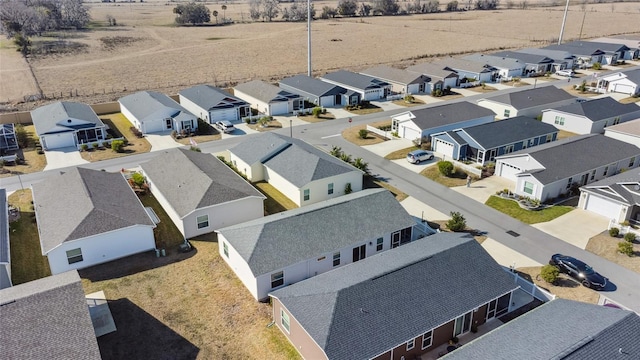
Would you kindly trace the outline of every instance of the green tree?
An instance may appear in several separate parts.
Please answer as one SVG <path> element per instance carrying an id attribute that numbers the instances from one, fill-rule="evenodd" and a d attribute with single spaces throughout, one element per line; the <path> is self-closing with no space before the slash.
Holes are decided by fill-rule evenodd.
<path id="1" fill-rule="evenodd" d="M 330 152 L 330 155 L 340 158 L 342 154 L 342 150 L 341 147 L 335 146 L 333 146 Z"/>
<path id="2" fill-rule="evenodd" d="M 368 163 L 363 160 L 363 159 L 359 157 L 355 159 L 354 160 L 352 164 L 352 165 L 362 171 L 366 174 L 368 175 L 369 173 Z"/>
<path id="3" fill-rule="evenodd" d="M 29 38 L 21 33 L 15 33 L 13 42 L 17 47 L 17 51 L 21 52 L 22 55 L 25 56 L 29 54 L 31 46 L 31 42 Z"/>
<path id="4" fill-rule="evenodd" d="M 550 284 L 552 284 L 556 282 L 559 274 L 559 270 L 556 266 L 548 264 L 541 268 L 541 272 L 540 275 L 542 279 L 546 282 Z"/>
<path id="5" fill-rule="evenodd" d="M 466 220 L 463 215 L 458 212 L 450 212 L 451 218 L 446 224 L 447 228 L 451 230 L 451 231 L 458 232 L 464 230 L 466 227 Z"/>
<path id="6" fill-rule="evenodd" d="M 192 2 L 185 4 L 178 4 L 173 10 L 174 13 L 178 15 L 174 21 L 178 24 L 190 24 L 194 25 L 199 24 L 206 23 L 210 22 L 210 11 L 204 4 Z"/>
<path id="7" fill-rule="evenodd" d="M 454 171 L 454 167 L 452 163 L 448 161 L 439 161 L 437 164 L 440 173 L 445 176 L 448 177 L 452 175 Z"/>
<path id="8" fill-rule="evenodd" d="M 20 148 L 27 148 L 29 145 L 29 135 L 26 130 L 22 124 L 17 124 L 15 127 L 14 131 L 16 136 L 16 139 Z"/>
<path id="9" fill-rule="evenodd" d="M 350 17 L 355 16 L 358 6 L 357 2 L 354 0 L 340 0 L 338 3 L 337 12 L 342 16 L 346 17 Z"/>

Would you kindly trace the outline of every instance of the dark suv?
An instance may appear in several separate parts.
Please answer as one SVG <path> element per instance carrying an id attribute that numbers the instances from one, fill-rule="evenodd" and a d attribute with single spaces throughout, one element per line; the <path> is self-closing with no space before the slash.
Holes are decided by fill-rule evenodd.
<path id="1" fill-rule="evenodd" d="M 550 259 L 549 264 L 556 266 L 560 272 L 565 273 L 577 280 L 580 281 L 583 286 L 598 290 L 605 288 L 607 284 L 607 279 L 595 271 L 588 265 L 578 259 L 560 254 L 554 254 Z"/>

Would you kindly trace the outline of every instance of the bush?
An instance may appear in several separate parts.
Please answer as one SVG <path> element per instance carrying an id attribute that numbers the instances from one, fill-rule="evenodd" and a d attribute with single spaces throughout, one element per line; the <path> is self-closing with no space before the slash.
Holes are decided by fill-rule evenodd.
<path id="1" fill-rule="evenodd" d="M 199 152 L 201 152 L 201 149 L 200 148 L 195 146 L 191 146 L 190 149 L 190 151 Z"/>
<path id="2" fill-rule="evenodd" d="M 618 243 L 618 252 L 619 252 L 630 257 L 634 255 L 633 246 L 630 242 L 624 241 Z"/>
<path id="3" fill-rule="evenodd" d="M 452 163 L 448 161 L 439 161 L 437 164 L 439 170 L 441 174 L 448 177 L 452 175 L 454 172 L 454 167 Z"/>
<path id="4" fill-rule="evenodd" d="M 141 187 L 145 182 L 145 177 L 140 173 L 134 172 L 136 173 L 133 173 L 131 178 L 133 182 L 136 186 Z"/>
<path id="5" fill-rule="evenodd" d="M 83 151 L 87 151 L 88 149 L 88 145 L 86 144 L 82 144 L 81 146 L 81 150 Z"/>
<path id="6" fill-rule="evenodd" d="M 116 152 L 120 153 L 124 152 L 124 145 L 125 145 L 123 140 L 115 140 L 111 142 L 111 149 Z"/>
<path id="7" fill-rule="evenodd" d="M 131 126 L 133 127 L 130 127 L 130 130 L 136 137 L 141 138 L 143 137 L 143 135 L 141 131 L 135 127 Z"/>
<path id="8" fill-rule="evenodd" d="M 245 120 L 244 120 L 246 124 L 250 124 L 251 120 L 250 118 L 245 118 Z"/>
<path id="9" fill-rule="evenodd" d="M 449 214 L 453 217 L 446 223 L 447 228 L 451 230 L 451 231 L 458 232 L 464 230 L 466 227 L 466 220 L 463 215 L 462 215 L 458 212 L 452 212 Z"/>
<path id="10" fill-rule="evenodd" d="M 99 146 L 99 144 L 97 143 L 93 143 L 92 145 L 93 149 L 97 149 Z"/>
<path id="11" fill-rule="evenodd" d="M 602 68 L 602 64 L 600 62 L 596 62 L 592 64 L 594 65 L 592 66 L 594 70 L 601 70 Z"/>
<path id="12" fill-rule="evenodd" d="M 635 233 L 629 232 L 624 235 L 624 240 L 627 242 L 631 243 L 636 240 L 636 236 Z"/>
<path id="13" fill-rule="evenodd" d="M 352 190 L 351 183 L 347 183 L 345 187 L 344 194 L 345 192 L 345 195 L 352 193 Z"/>
<path id="14" fill-rule="evenodd" d="M 312 109 L 312 113 L 314 117 L 318 118 L 322 112 L 322 108 L 320 107 L 315 107 Z"/>
<path id="15" fill-rule="evenodd" d="M 619 234 L 619 229 L 615 227 L 613 227 L 609 229 L 609 235 L 612 237 L 617 237 Z"/>
<path id="16" fill-rule="evenodd" d="M 359 135 L 360 139 L 366 139 L 368 135 L 368 130 L 364 129 L 360 129 L 359 131 Z"/>
<path id="17" fill-rule="evenodd" d="M 548 283 L 552 284 L 556 282 L 559 275 L 559 271 L 557 267 L 553 265 L 547 264 L 541 268 L 541 272 L 540 275 L 543 280 Z"/>
<path id="18" fill-rule="evenodd" d="M 413 96 L 409 94 L 404 97 L 404 101 L 408 103 L 413 103 L 415 100 L 414 96 Z"/>

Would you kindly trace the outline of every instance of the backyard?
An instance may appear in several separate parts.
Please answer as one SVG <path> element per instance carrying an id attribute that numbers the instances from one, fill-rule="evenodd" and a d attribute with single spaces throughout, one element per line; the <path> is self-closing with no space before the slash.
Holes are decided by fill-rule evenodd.
<path id="1" fill-rule="evenodd" d="M 35 127 L 30 124 L 28 125 L 24 125 L 23 127 L 27 135 L 27 140 L 28 146 L 20 148 L 24 158 L 24 162 L 18 163 L 13 163 L 1 164 L 0 170 L 0 178 L 42 171 L 46 165 L 46 158 L 44 154 L 38 154 L 35 145 L 36 136 L 35 135 Z"/>

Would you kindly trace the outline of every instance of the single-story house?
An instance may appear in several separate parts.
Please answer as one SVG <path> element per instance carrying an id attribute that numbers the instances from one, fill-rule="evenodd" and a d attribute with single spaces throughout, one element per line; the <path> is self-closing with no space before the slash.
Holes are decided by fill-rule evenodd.
<path id="1" fill-rule="evenodd" d="M 238 97 L 248 102 L 253 108 L 266 115 L 274 116 L 291 113 L 304 107 L 304 100 L 300 95 L 289 92 L 274 85 L 259 80 L 256 80 L 237 85 L 234 89 L 234 94 Z"/>
<path id="2" fill-rule="evenodd" d="M 476 101 L 479 106 L 490 109 L 497 114 L 497 118 L 500 119 L 518 116 L 537 117 L 541 115 L 543 110 L 576 103 L 579 99 L 561 89 L 551 86 L 547 86 L 498 95 Z"/>
<path id="3" fill-rule="evenodd" d="M 437 133 L 431 136 L 431 149 L 448 157 L 457 160 L 469 160 L 474 161 L 478 164 L 483 165 L 487 162 L 494 162 L 496 157 L 556 140 L 558 131 L 553 125 L 546 124 L 531 118 L 519 116 L 516 117 L 455 130 Z"/>
<path id="4" fill-rule="evenodd" d="M 571 52 L 559 50 L 552 50 L 540 48 L 527 48 L 523 49 L 515 50 L 515 52 L 528 54 L 533 55 L 542 56 L 553 59 L 553 66 L 552 71 L 556 71 L 566 69 L 573 69 L 575 65 L 576 60 L 576 56 L 571 53 Z"/>
<path id="5" fill-rule="evenodd" d="M 640 172 L 636 170 L 622 172 L 618 174 L 581 187 L 580 192 L 579 208 L 591 211 L 613 220 L 617 223 L 631 220 L 636 222 L 640 221 L 640 195 L 637 190 L 640 189 Z"/>
<path id="6" fill-rule="evenodd" d="M 432 91 L 431 84 L 431 78 L 425 75 L 384 65 L 373 67 L 359 72 L 364 75 L 376 78 L 391 84 L 391 90 L 396 93 L 403 94 L 429 93 Z"/>
<path id="7" fill-rule="evenodd" d="M 514 77 L 519 77 L 523 75 L 526 65 L 518 59 L 496 56 L 488 54 L 482 54 L 476 53 L 464 57 L 465 60 L 471 61 L 477 63 L 485 63 L 489 66 L 495 68 L 497 71 L 496 76 L 496 80 L 506 79 L 510 79 Z"/>
<path id="8" fill-rule="evenodd" d="M 48 177 L 46 181 L 32 184 L 33 200 L 42 254 L 47 256 L 52 274 L 57 274 L 74 269 L 81 269 L 156 248 L 153 230 L 156 226 L 151 216 L 142 204 L 122 174 L 76 167 L 66 172 Z"/>
<path id="9" fill-rule="evenodd" d="M 640 118 L 633 120 L 629 121 L 605 128 L 605 136 L 619 140 L 640 147 Z"/>
<path id="10" fill-rule="evenodd" d="M 211 124 L 224 120 L 232 122 L 238 122 L 245 117 L 250 116 L 250 104 L 243 100 L 223 90 L 213 86 L 207 85 L 199 85 L 179 91 L 179 99 L 182 106 L 201 119 Z"/>
<path id="11" fill-rule="evenodd" d="M 197 117 L 170 97 L 164 94 L 153 91 L 142 91 L 121 98 L 118 100 L 123 115 L 138 129 L 143 133 L 150 133 L 174 130 L 179 133 L 184 131 L 191 132 L 198 128 Z"/>
<path id="12" fill-rule="evenodd" d="M 640 358 L 640 316 L 634 312 L 605 306 L 558 298 L 542 305 L 526 313 L 457 349 L 446 356 L 446 360 L 487 359 L 503 360 L 512 359 L 552 359 L 575 360 L 593 359 Z M 549 331 L 549 329 L 562 329 L 559 331 Z"/>
<path id="13" fill-rule="evenodd" d="M 2 155 L 7 151 L 17 150 L 19 147 L 16 136 L 14 124 L 0 124 L 0 155 Z"/>
<path id="14" fill-rule="evenodd" d="M 269 132 L 247 139 L 229 150 L 231 163 L 252 182 L 265 180 L 299 206 L 304 206 L 362 190 L 363 184 L 363 172 L 349 164 L 301 140 L 292 138 Z"/>
<path id="15" fill-rule="evenodd" d="M 515 59 L 525 64 L 523 75 L 526 76 L 538 76 L 554 70 L 554 60 L 547 56 L 540 54 L 535 54 L 513 51 L 502 51 L 491 54 L 500 57 Z"/>
<path id="16" fill-rule="evenodd" d="M 8 204 L 7 200 L 6 189 L 0 187 L 0 289 L 3 289 L 12 286 L 11 273 L 11 265 L 9 227 Z"/>
<path id="17" fill-rule="evenodd" d="M 387 189 L 369 189 L 321 202 L 217 230 L 220 255 L 228 264 L 255 298 L 262 301 L 267 299 L 270 291 L 298 282 L 336 268 L 362 260 L 374 254 L 394 248 L 413 241 L 412 229 L 416 222 Z"/>
<path id="18" fill-rule="evenodd" d="M 615 65 L 618 60 L 629 59 L 629 55 L 633 53 L 630 48 L 623 44 L 619 43 L 617 44 L 604 42 L 586 41 L 574 41 L 556 45 L 551 45 L 543 48 L 545 49 L 566 51 L 572 53 L 578 57 L 578 59 L 582 59 L 588 64 L 599 62 L 604 65 L 612 64 Z"/>
<path id="19" fill-rule="evenodd" d="M 142 171 L 153 194 L 186 239 L 212 232 L 217 229 L 264 216 L 264 202 L 265 196 L 214 155 L 179 148 L 161 151 L 158 156 L 141 165 Z"/>
<path id="20" fill-rule="evenodd" d="M 351 105 L 358 104 L 361 99 L 360 94 L 354 91 L 348 90 L 343 87 L 332 84 L 318 79 L 312 78 L 306 75 L 298 75 L 282 79 L 279 83 L 279 87 L 292 93 L 300 95 L 306 101 L 321 107 L 339 107 L 345 105 Z"/>
<path id="21" fill-rule="evenodd" d="M 625 60 L 638 59 L 640 56 L 640 37 L 631 35 L 623 35 L 616 37 L 604 37 L 587 40 L 601 43 L 620 44 L 626 45 L 629 49 L 629 51 L 625 52 L 625 57 L 619 60 Z"/>
<path id="22" fill-rule="evenodd" d="M 631 96 L 636 96 L 640 95 L 640 69 L 626 72 L 619 72 L 599 77 L 596 86 L 596 91 L 603 93 L 610 92 L 614 92 L 628 94 Z"/>
<path id="23" fill-rule="evenodd" d="M 424 354 L 456 337 L 463 335 L 512 310 L 512 297 L 519 287 L 508 273 L 472 238 L 454 233 L 439 233 L 402 246 L 271 292 L 273 321 L 293 345 L 303 358 L 340 360 L 361 359 L 387 360 L 392 359 L 412 359 Z"/>
<path id="24" fill-rule="evenodd" d="M 493 122 L 496 114 L 490 110 L 469 102 L 464 101 L 462 102 L 434 106 L 424 109 L 408 111 L 392 116 L 392 131 L 397 132 L 399 137 L 409 139 L 420 143 L 429 141 L 433 134 L 467 127 L 482 124 Z"/>
<path id="25" fill-rule="evenodd" d="M 623 169 L 631 169 L 640 165 L 640 149 L 636 146 L 598 134 L 576 136 L 505 155 L 496 158 L 495 175 L 514 181 L 515 185 L 513 190 L 515 194 L 545 201 L 573 191 L 577 193 L 577 187 L 585 185 L 616 174 Z"/>
<path id="26" fill-rule="evenodd" d="M 553 125 L 558 129 L 578 134 L 603 133 L 606 127 L 635 119 L 640 118 L 640 107 L 635 104 L 623 104 L 608 96 L 602 98 L 589 100 L 542 111 L 542 122 Z"/>
<path id="27" fill-rule="evenodd" d="M 457 87 L 459 82 L 459 75 L 454 71 L 442 69 L 442 66 L 431 63 L 422 63 L 407 67 L 406 70 L 412 72 L 425 75 L 431 79 L 429 86 L 432 92 L 438 90 L 444 90 Z"/>
<path id="28" fill-rule="evenodd" d="M 47 277 L 0 290 L 0 338 L 2 346 L 1 355 L 5 359 L 75 359 L 100 360 L 101 356 L 80 277 L 75 270 Z"/>
<path id="29" fill-rule="evenodd" d="M 480 62 L 472 61 L 450 57 L 434 61 L 433 64 L 441 66 L 443 70 L 453 71 L 458 75 L 459 79 L 458 85 L 468 82 L 494 82 L 497 76 L 498 70 L 484 62 Z"/>
<path id="30" fill-rule="evenodd" d="M 328 73 L 319 78 L 321 80 L 344 88 L 355 92 L 359 94 L 361 100 L 369 101 L 383 99 L 391 92 L 392 85 L 386 82 L 373 77 L 360 74 L 344 70 L 339 70 L 339 71 Z"/>
<path id="31" fill-rule="evenodd" d="M 32 121 L 34 125 L 36 133 L 44 149 L 49 150 L 68 147 L 76 147 L 80 144 L 94 142 L 100 142 L 104 140 L 106 136 L 106 129 L 105 125 L 90 106 L 82 103 L 70 102 L 57 102 L 37 108 L 31 112 Z"/>

